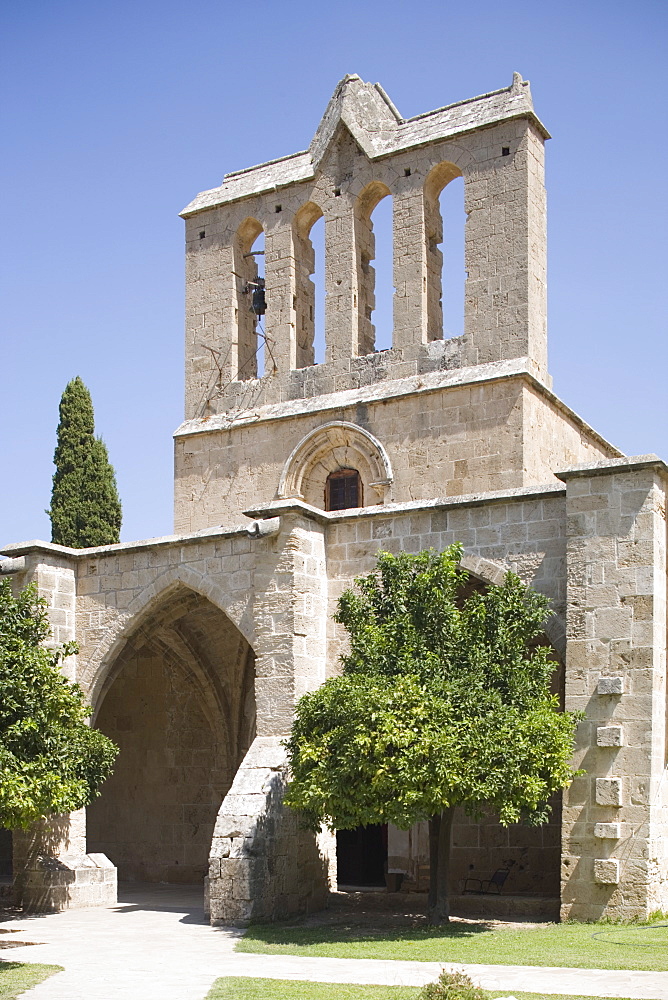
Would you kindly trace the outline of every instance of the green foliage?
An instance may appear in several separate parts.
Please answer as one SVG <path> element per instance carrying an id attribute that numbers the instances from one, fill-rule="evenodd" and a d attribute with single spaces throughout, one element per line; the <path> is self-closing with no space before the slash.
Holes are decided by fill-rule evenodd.
<path id="1" fill-rule="evenodd" d="M 63 971 L 62 966 L 30 963 L 15 962 L 0 960 L 0 1000 L 14 1000 L 32 987 L 42 982 L 53 974 Z"/>
<path id="2" fill-rule="evenodd" d="M 557 699 L 549 693 L 549 678 L 555 666 L 545 648 L 531 648 L 549 613 L 546 600 L 509 573 L 503 585 L 461 596 L 468 577 L 458 568 L 462 548 L 456 544 L 441 554 L 426 551 L 416 555 L 380 553 L 377 573 L 356 580 L 357 591 L 347 590 L 340 599 L 336 618 L 350 634 L 350 653 L 342 658 L 343 674 L 300 700 L 287 748 L 293 779 L 287 790 L 286 803 L 302 811 L 314 829 L 323 820 L 336 829 L 389 821 L 404 829 L 458 804 L 475 816 L 485 807 L 496 809 L 503 825 L 523 820 L 539 824 L 548 818 L 548 797 L 571 782 L 574 716 L 559 711 Z"/>
<path id="3" fill-rule="evenodd" d="M 43 644 L 51 634 L 44 601 L 36 597 L 35 587 L 29 586 L 15 599 L 8 579 L 0 583 L 0 827 L 25 827 L 48 814 L 69 812 L 88 804 L 111 771 L 118 749 L 106 736 L 85 724 L 90 712 L 80 688 L 65 679 L 57 668 L 63 658 L 77 651 L 74 643 L 48 650 Z"/>
<path id="4" fill-rule="evenodd" d="M 109 462 L 106 447 L 101 439 L 94 437 L 94 417 L 90 393 L 80 378 L 77 377 L 68 383 L 60 402 L 56 449 L 54 456 L 55 469 L 50 510 L 53 542 L 75 548 L 111 544 L 119 542 L 122 515 L 113 468 Z"/>
<path id="5" fill-rule="evenodd" d="M 418 989 L 411 987 L 349 984 L 345 983 L 323 983 L 304 981 L 238 977 L 225 977 L 217 980 L 213 985 L 205 1000 L 418 1000 Z"/>
<path id="6" fill-rule="evenodd" d="M 449 973 L 444 969 L 435 983 L 427 984 L 418 995 L 418 1000 L 485 1000 L 489 995 L 486 991 L 476 986 L 470 978 L 464 972 L 457 972 Z"/>

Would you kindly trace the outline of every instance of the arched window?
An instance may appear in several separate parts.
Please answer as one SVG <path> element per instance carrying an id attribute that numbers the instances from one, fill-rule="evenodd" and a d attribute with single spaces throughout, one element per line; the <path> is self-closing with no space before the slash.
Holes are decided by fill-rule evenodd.
<path id="1" fill-rule="evenodd" d="M 325 488 L 325 510 L 332 511 L 355 508 L 363 506 L 362 487 L 361 479 L 358 471 L 350 468 L 341 468 L 330 473 L 327 478 Z"/>
<path id="2" fill-rule="evenodd" d="M 321 209 L 314 202 L 308 202 L 296 213 L 294 233 L 296 264 L 296 293 L 294 307 L 296 318 L 296 368 L 304 368 L 324 360 L 324 297 L 321 293 L 324 286 L 324 221 Z"/>
<path id="3" fill-rule="evenodd" d="M 247 218 L 238 229 L 235 245 L 235 278 L 237 286 L 235 319 L 237 332 L 237 379 L 242 380 L 253 379 L 264 375 L 264 337 L 259 344 L 258 331 L 262 334 L 264 311 L 264 232 L 260 223 L 255 218 Z"/>
<path id="4" fill-rule="evenodd" d="M 463 191 L 464 183 L 459 168 L 452 163 L 442 162 L 434 167 L 429 173 L 424 187 L 426 256 L 427 260 L 427 295 L 428 341 L 462 335 L 463 331 L 465 270 L 464 265 L 464 231 L 466 218 L 463 205 Z"/>
<path id="5" fill-rule="evenodd" d="M 376 329 L 372 318 L 376 307 L 376 273 L 372 263 L 376 258 L 376 243 L 372 215 L 381 200 L 391 195 L 389 189 L 381 182 L 373 181 L 360 194 L 356 205 L 355 224 L 357 255 L 357 299 L 356 306 L 358 321 L 358 355 L 371 354 L 376 348 Z M 390 262 L 387 269 L 391 276 L 391 258 L 384 253 L 381 258 L 383 262 L 383 271 L 388 258 Z M 382 338 L 384 347 L 391 345 L 391 334 Z M 391 304 L 387 314 L 387 322 L 391 325 Z M 391 238 L 383 241 L 388 245 L 391 256 Z M 392 280 L 390 276 L 388 288 L 392 288 Z M 383 292 L 387 293 L 388 289 L 383 286 Z M 391 220 L 391 207 L 388 216 Z"/>

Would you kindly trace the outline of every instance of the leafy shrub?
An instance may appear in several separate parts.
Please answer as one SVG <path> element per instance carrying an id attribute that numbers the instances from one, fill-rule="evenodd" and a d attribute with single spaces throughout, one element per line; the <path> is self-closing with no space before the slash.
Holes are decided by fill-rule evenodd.
<path id="1" fill-rule="evenodd" d="M 462 972 L 450 973 L 443 969 L 436 983 L 427 984 L 418 996 L 418 1000 L 486 1000 L 489 995 L 486 991 L 476 986 L 470 978 Z"/>

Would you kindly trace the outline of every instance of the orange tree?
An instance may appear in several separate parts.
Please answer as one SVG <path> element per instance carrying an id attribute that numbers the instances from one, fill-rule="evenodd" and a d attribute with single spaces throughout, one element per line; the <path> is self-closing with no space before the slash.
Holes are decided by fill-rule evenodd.
<path id="1" fill-rule="evenodd" d="M 503 584 L 464 597 L 462 590 L 469 577 L 460 567 L 461 546 L 455 544 L 442 553 L 379 554 L 376 572 L 361 578 L 341 596 L 335 618 L 350 634 L 350 652 L 342 657 L 342 674 L 300 699 L 287 747 L 292 777 L 286 793 L 286 804 L 301 811 L 313 829 L 323 822 L 335 830 L 388 821 L 405 830 L 420 820 L 429 820 L 430 848 L 429 920 L 436 924 L 449 920 L 448 881 L 452 819 L 457 805 L 475 817 L 487 808 L 497 811 L 501 824 L 546 822 L 551 794 L 568 785 L 575 773 L 570 764 L 576 715 L 560 712 L 556 696 L 550 695 L 550 678 L 555 666 L 547 648 L 533 645 L 549 614 L 547 599 L 508 573 Z"/>
<path id="2" fill-rule="evenodd" d="M 44 601 L 37 597 L 35 588 L 30 586 L 17 596 L 13 596 L 9 579 L 0 584 L 0 825 L 8 828 L 27 827 L 33 822 L 50 814 L 70 812 L 89 803 L 111 771 L 118 749 L 110 739 L 86 724 L 90 711 L 80 687 L 67 681 L 59 671 L 59 664 L 64 657 L 77 651 L 73 642 L 51 650 L 42 645 L 51 634 Z"/>

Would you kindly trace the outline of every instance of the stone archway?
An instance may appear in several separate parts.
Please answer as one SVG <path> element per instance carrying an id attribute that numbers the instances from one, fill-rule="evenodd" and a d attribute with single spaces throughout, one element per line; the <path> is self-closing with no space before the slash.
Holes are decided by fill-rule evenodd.
<path id="1" fill-rule="evenodd" d="M 328 475 L 338 469 L 349 468 L 356 470 L 360 476 L 366 506 L 383 501 L 386 493 L 393 481 L 393 474 L 389 456 L 380 441 L 364 428 L 347 421 L 337 420 L 316 427 L 301 439 L 288 457 L 282 472 L 278 489 L 278 498 L 297 497 L 318 508 L 324 508 L 325 487 Z"/>
<path id="2" fill-rule="evenodd" d="M 88 852 L 105 853 L 117 867 L 120 879 L 162 882 L 200 882 L 206 874 L 215 818 L 239 765 L 255 734 L 254 657 L 252 648 L 229 618 L 206 598 L 181 585 L 170 588 L 130 634 L 110 666 L 95 704 L 95 725 L 118 743 L 120 751 L 113 776 L 105 783 L 100 797 L 87 810 Z"/>

